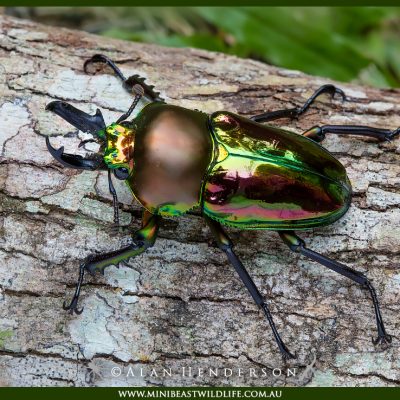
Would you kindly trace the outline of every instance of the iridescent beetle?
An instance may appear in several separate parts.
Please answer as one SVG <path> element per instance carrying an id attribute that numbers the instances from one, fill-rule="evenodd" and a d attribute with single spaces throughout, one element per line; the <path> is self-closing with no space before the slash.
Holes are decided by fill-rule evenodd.
<path id="1" fill-rule="evenodd" d="M 293 357 L 279 335 L 267 304 L 247 271 L 232 249 L 233 244 L 220 225 L 226 225 L 242 229 L 263 229 L 276 231 L 292 251 L 300 253 L 359 284 L 369 291 L 374 307 L 378 333 L 374 343 L 388 346 L 392 339 L 385 330 L 375 289 L 365 275 L 307 248 L 304 241 L 297 236 L 294 231 L 330 224 L 342 217 L 350 207 L 352 190 L 344 166 L 319 144 L 327 134 L 370 136 L 380 141 L 388 141 L 400 134 L 400 128 L 393 131 L 362 126 L 327 125 L 314 127 L 300 135 L 260 123 L 281 118 L 295 118 L 305 112 L 318 96 L 324 93 L 345 97 L 343 91 L 332 85 L 323 85 L 300 107 L 267 112 L 248 119 L 230 112 L 218 111 L 210 115 L 199 111 L 166 104 L 155 91 L 136 75 L 126 79 L 116 65 L 104 55 L 95 55 L 84 64 L 84 71 L 92 63 L 106 63 L 124 83 L 125 88 L 136 93 L 132 106 L 115 122 L 107 127 L 99 109 L 94 116 L 85 113 L 64 102 L 54 101 L 47 105 L 47 110 L 52 111 L 82 131 L 91 133 L 102 146 L 103 154 L 88 158 L 64 153 L 62 147 L 57 150 L 51 146 L 47 137 L 47 147 L 56 160 L 67 167 L 87 170 L 108 169 L 110 191 L 114 199 L 114 219 L 118 225 L 118 201 L 112 182 L 112 172 L 117 179 L 125 180 L 133 195 L 144 208 L 141 230 L 134 233 L 130 245 L 108 253 L 91 255 L 80 265 L 79 278 L 73 299 L 68 306 L 64 303 L 64 309 L 80 314 L 83 310 L 78 308 L 78 301 L 85 270 L 93 274 L 141 253 L 155 243 L 161 216 L 179 216 L 194 208 L 200 208 L 202 215 L 214 235 L 220 249 L 224 251 L 256 303 L 264 311 L 282 355 L 287 358 Z M 142 97 L 150 101 L 133 120 L 127 120 Z"/>

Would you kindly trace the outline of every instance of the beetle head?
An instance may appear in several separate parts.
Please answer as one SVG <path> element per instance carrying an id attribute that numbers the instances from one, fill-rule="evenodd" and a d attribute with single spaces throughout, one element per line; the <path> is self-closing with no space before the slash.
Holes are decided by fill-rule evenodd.
<path id="1" fill-rule="evenodd" d="M 133 169 L 133 158 L 134 140 L 135 132 L 132 126 L 132 123 L 126 122 L 119 123 L 114 123 L 106 127 L 105 131 L 105 141 L 106 145 L 104 153 L 104 161 L 108 168 L 112 169 L 114 171 L 114 175 L 119 179 L 123 180 L 128 178 Z"/>
<path id="2" fill-rule="evenodd" d="M 101 112 L 98 108 L 94 115 L 88 114 L 67 103 L 60 101 L 53 101 L 46 106 L 46 110 L 54 112 L 76 128 L 84 132 L 91 133 L 95 138 L 81 142 L 80 146 L 89 141 L 94 141 L 100 143 L 103 154 L 96 154 L 88 159 L 78 155 L 64 153 L 64 148 L 55 149 L 51 145 L 48 137 L 46 137 L 46 143 L 49 151 L 55 159 L 65 166 L 70 168 L 90 170 L 105 169 L 109 168 L 113 170 L 115 176 L 119 179 L 126 179 L 133 168 L 133 155 L 134 131 L 132 123 L 127 121 L 116 122 L 106 126 Z"/>

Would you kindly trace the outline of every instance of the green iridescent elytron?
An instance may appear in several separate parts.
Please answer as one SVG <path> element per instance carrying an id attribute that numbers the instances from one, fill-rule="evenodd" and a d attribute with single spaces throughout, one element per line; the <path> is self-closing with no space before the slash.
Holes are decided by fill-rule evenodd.
<path id="1" fill-rule="evenodd" d="M 247 119 L 228 112 L 219 112 L 211 115 L 211 125 L 218 150 L 218 158 L 207 173 L 203 201 L 204 213 L 222 223 L 246 229 L 302 229 L 331 223 L 341 217 L 349 208 L 351 197 L 351 187 L 344 168 L 333 156 L 311 139 L 280 129 L 264 126 Z"/>
<path id="2" fill-rule="evenodd" d="M 320 145 L 327 134 L 370 136 L 383 142 L 399 136 L 400 128 L 393 131 L 363 126 L 326 125 L 313 127 L 302 135 L 260 123 L 280 118 L 296 118 L 305 112 L 318 96 L 324 93 L 344 95 L 343 91 L 332 85 L 321 86 L 301 107 L 273 111 L 247 118 L 225 111 L 219 111 L 208 115 L 197 110 L 166 104 L 143 79 L 135 75 L 127 79 L 113 62 L 103 55 L 96 55 L 85 63 L 85 72 L 92 63 L 106 63 L 123 81 L 125 87 L 136 93 L 132 106 L 114 123 L 107 126 L 99 110 L 92 116 L 66 103 L 57 101 L 48 104 L 47 108 L 62 117 L 80 130 L 91 133 L 101 145 L 102 153 L 88 158 L 63 153 L 63 148 L 54 149 L 47 138 L 49 152 L 66 167 L 92 170 L 103 169 L 108 171 L 110 192 L 113 196 L 115 224 L 118 224 L 118 204 L 117 195 L 112 183 L 112 175 L 125 181 L 134 196 L 143 207 L 142 227 L 132 235 L 132 244 L 111 252 L 89 256 L 81 265 L 79 279 L 73 299 L 64 309 L 80 314 L 77 304 L 85 271 L 104 273 L 105 267 L 125 261 L 143 252 L 155 243 L 161 217 L 181 216 L 190 211 L 199 211 L 214 235 L 218 245 L 225 253 L 254 300 L 266 316 L 283 357 L 293 357 L 279 335 L 266 302 L 243 265 L 234 252 L 232 243 L 220 224 L 243 229 L 262 229 L 278 231 L 282 240 L 291 249 L 350 279 L 369 291 L 374 306 L 378 335 L 375 344 L 389 345 L 392 337 L 386 333 L 375 290 L 365 275 L 306 247 L 305 243 L 293 231 L 331 224 L 345 214 L 351 204 L 351 186 L 344 167 L 335 157 Z M 142 97 L 149 100 L 134 119 L 128 119 Z"/>

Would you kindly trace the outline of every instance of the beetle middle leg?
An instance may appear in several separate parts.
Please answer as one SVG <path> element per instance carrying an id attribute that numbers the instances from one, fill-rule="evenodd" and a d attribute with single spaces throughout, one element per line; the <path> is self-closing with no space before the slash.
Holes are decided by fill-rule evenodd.
<path id="1" fill-rule="evenodd" d="M 322 142 L 325 138 L 326 134 L 347 135 L 355 135 L 368 137 L 372 137 L 377 139 L 381 142 L 390 141 L 400 134 L 400 128 L 393 130 L 383 129 L 366 126 L 346 125 L 325 125 L 321 126 L 316 126 L 306 131 L 302 135 L 307 137 L 317 142 Z"/>
<path id="2" fill-rule="evenodd" d="M 383 345 L 388 345 L 392 342 L 392 336 L 386 333 L 381 313 L 378 299 L 374 288 L 371 283 L 365 275 L 339 262 L 333 260 L 307 248 L 304 241 L 300 238 L 292 231 L 280 231 L 279 234 L 284 243 L 294 252 L 298 252 L 328 268 L 352 280 L 368 290 L 371 296 L 373 302 L 378 332 L 378 337 L 373 340 L 374 345 L 379 343 Z"/>
<path id="3" fill-rule="evenodd" d="M 108 57 L 104 55 L 100 54 L 96 54 L 89 59 L 85 61 L 84 66 L 84 72 L 89 73 L 88 69 L 89 65 L 99 63 L 105 64 L 109 66 L 113 71 L 118 78 L 123 81 L 123 85 L 127 91 L 131 93 L 134 86 L 138 84 L 144 89 L 144 95 L 152 101 L 155 102 L 164 100 L 160 97 L 160 93 L 154 90 L 154 86 L 145 84 L 144 81 L 146 79 L 136 74 L 127 78 L 124 75 L 117 65 Z"/>
<path id="4" fill-rule="evenodd" d="M 277 330 L 270 311 L 267 304 L 254 282 L 241 262 L 232 249 L 233 245 L 231 241 L 218 222 L 204 215 L 205 219 L 215 237 L 219 248 L 225 252 L 229 261 L 235 269 L 242 281 L 243 282 L 253 298 L 255 302 L 263 311 L 268 321 L 273 333 L 275 339 L 282 354 L 285 359 L 294 358 L 296 357 L 291 354 L 281 338 Z"/>
<path id="5" fill-rule="evenodd" d="M 327 84 L 322 86 L 316 90 L 313 94 L 301 107 L 297 107 L 288 109 L 277 110 L 256 115 L 250 118 L 251 119 L 256 122 L 264 122 L 271 121 L 282 118 L 291 118 L 291 119 L 299 117 L 302 114 L 309 108 L 320 95 L 325 94 L 330 94 L 333 98 L 335 94 L 341 95 L 344 101 L 346 98 L 344 92 L 339 88 L 331 84 Z"/>
<path id="6" fill-rule="evenodd" d="M 89 271 L 92 275 L 97 271 L 103 274 L 106 267 L 113 265 L 117 265 L 122 262 L 140 254 L 153 245 L 157 236 L 159 225 L 159 217 L 152 214 L 144 210 L 142 222 L 142 228 L 133 234 L 132 239 L 132 244 L 115 251 L 99 254 L 89 256 L 80 266 L 79 273 L 79 278 L 74 295 L 69 305 L 64 302 L 63 308 L 73 314 L 73 313 L 80 314 L 82 313 L 83 309 L 78 309 L 78 302 L 85 271 Z"/>

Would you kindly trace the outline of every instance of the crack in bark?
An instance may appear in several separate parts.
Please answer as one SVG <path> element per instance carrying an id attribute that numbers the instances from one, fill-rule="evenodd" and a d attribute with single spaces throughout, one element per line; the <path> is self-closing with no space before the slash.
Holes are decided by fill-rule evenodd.
<path id="1" fill-rule="evenodd" d="M 346 373 L 341 372 L 340 370 L 336 369 L 336 372 L 339 376 L 348 377 L 349 375 L 356 378 L 363 378 L 376 377 L 388 383 L 393 384 L 400 385 L 400 379 L 395 379 L 389 378 L 384 375 L 380 374 L 381 373 L 372 372 L 365 374 L 359 374 L 353 373 L 349 371 L 346 371 Z"/>

